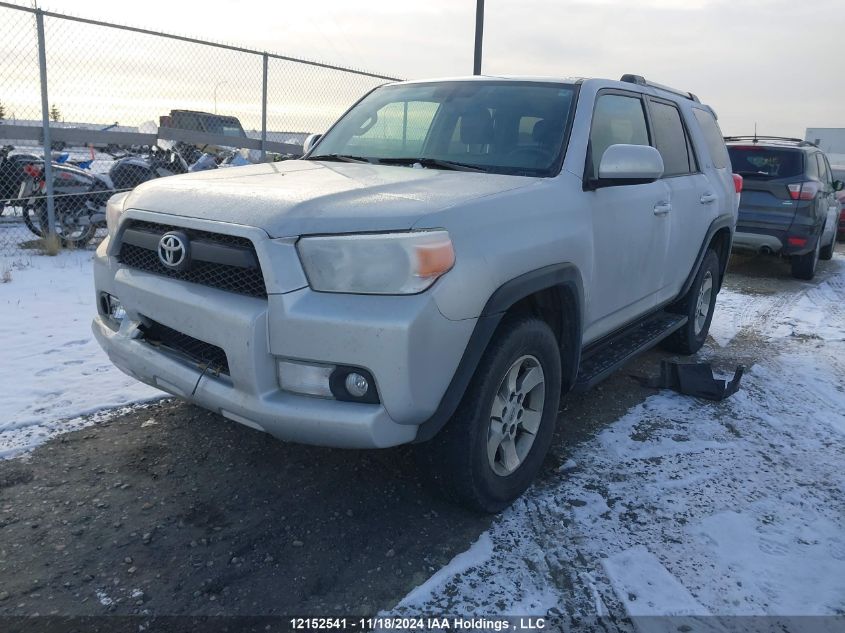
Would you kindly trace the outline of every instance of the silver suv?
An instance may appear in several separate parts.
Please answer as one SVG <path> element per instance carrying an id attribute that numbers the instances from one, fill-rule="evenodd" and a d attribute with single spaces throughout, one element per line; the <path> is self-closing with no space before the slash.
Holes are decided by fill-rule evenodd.
<path id="1" fill-rule="evenodd" d="M 531 79 L 490 77 L 393 83 L 369 92 L 320 138 L 309 138 L 304 159 L 184 175 L 150 182 L 109 201 L 109 236 L 99 247 L 94 265 L 99 312 L 92 329 L 116 366 L 137 379 L 284 440 L 339 447 L 364 448 L 427 442 L 419 451 L 427 471 L 444 491 L 475 508 L 497 512 L 522 493 L 537 473 L 552 441 L 561 393 L 591 387 L 636 354 L 660 342 L 677 353 L 694 353 L 705 340 L 728 258 L 737 214 L 737 187 L 715 114 L 694 96 L 627 75 L 620 81 L 596 79 Z"/>

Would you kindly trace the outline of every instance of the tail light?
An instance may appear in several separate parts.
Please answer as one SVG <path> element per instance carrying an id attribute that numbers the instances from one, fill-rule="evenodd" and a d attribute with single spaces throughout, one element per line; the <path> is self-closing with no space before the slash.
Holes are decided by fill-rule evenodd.
<path id="1" fill-rule="evenodd" d="M 732 175 L 735 188 L 735 192 L 738 194 L 742 192 L 743 186 L 743 178 L 741 175 L 734 173 Z"/>
<path id="2" fill-rule="evenodd" d="M 807 182 L 796 183 L 787 185 L 791 199 L 796 200 L 810 200 L 814 199 L 821 189 L 820 184 L 814 181 L 805 181 Z"/>

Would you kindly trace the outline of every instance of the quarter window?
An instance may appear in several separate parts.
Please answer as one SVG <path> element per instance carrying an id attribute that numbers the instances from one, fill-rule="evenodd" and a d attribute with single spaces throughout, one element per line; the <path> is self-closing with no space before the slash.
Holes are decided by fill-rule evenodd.
<path id="1" fill-rule="evenodd" d="M 672 176 L 691 173 L 695 170 L 694 165 L 691 161 L 690 150 L 680 113 L 676 107 L 662 102 L 650 101 L 650 108 L 651 112 L 655 145 L 662 157 L 664 164 L 664 176 Z"/>
<path id="2" fill-rule="evenodd" d="M 824 155 L 820 153 L 815 154 L 819 164 L 819 172 L 820 180 L 826 184 L 830 183 L 832 179 L 827 168 L 827 166 Z"/>
<path id="3" fill-rule="evenodd" d="M 594 111 L 592 127 L 590 135 L 590 148 L 592 160 L 592 175 L 597 177 L 599 164 L 606 149 L 612 145 L 619 144 L 649 145 L 649 136 L 642 101 L 638 98 L 615 94 L 605 94 L 598 97 Z"/>
<path id="4" fill-rule="evenodd" d="M 696 119 L 703 134 L 708 149 L 715 168 L 720 169 L 729 167 L 730 161 L 722 133 L 713 115 L 709 112 L 694 107 L 693 112 Z"/>
<path id="5" fill-rule="evenodd" d="M 819 168 L 819 163 L 817 159 L 812 154 L 808 154 L 806 161 L 806 177 L 812 179 L 821 179 L 822 174 Z"/>

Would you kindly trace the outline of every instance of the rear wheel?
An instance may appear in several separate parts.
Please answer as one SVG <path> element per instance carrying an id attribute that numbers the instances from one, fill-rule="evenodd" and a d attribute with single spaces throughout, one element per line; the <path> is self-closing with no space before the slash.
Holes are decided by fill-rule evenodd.
<path id="1" fill-rule="evenodd" d="M 820 245 L 821 239 L 820 235 L 814 249 L 808 253 L 797 256 L 792 256 L 790 260 L 792 276 L 798 279 L 807 280 L 813 279 L 820 256 L 821 249 Z"/>
<path id="2" fill-rule="evenodd" d="M 688 317 L 686 324 L 664 340 L 660 345 L 665 349 L 672 352 L 687 355 L 697 352 L 706 340 L 713 314 L 717 294 L 720 268 L 718 255 L 710 248 L 706 253 L 699 270 L 687 294 L 672 310 Z"/>
<path id="3" fill-rule="evenodd" d="M 482 512 L 496 512 L 506 507 L 528 488 L 540 469 L 550 446 L 557 416 L 561 386 L 561 361 L 557 340 L 547 324 L 536 317 L 503 322 L 483 357 L 456 413 L 439 434 L 420 449 L 422 466 L 437 488 L 461 504 Z"/>

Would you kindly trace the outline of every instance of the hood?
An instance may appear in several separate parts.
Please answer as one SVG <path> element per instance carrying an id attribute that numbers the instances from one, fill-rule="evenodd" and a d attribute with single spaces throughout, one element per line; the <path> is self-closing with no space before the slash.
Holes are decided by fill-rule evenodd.
<path id="1" fill-rule="evenodd" d="M 423 216 L 478 198 L 529 185 L 538 179 L 529 177 L 366 164 L 290 160 L 281 162 L 219 169 L 164 178 L 147 182 L 136 188 L 127 199 L 125 207 L 180 216 L 234 223 L 262 228 L 273 238 L 308 234 L 398 230 L 409 229 Z"/>

